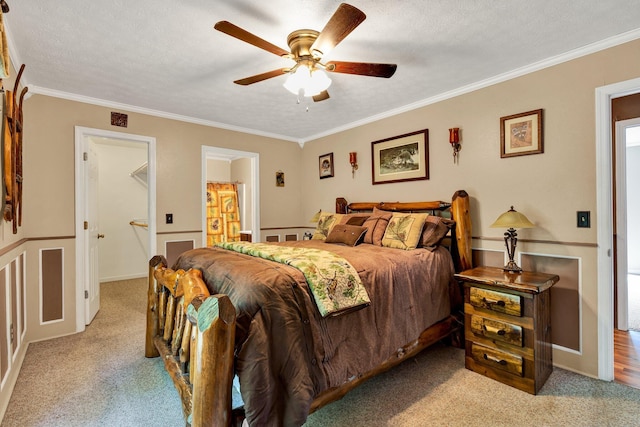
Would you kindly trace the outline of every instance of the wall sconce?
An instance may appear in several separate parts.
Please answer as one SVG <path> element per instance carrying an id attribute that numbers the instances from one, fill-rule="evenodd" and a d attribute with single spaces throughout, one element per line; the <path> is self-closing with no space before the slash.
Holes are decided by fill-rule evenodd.
<path id="1" fill-rule="evenodd" d="M 457 163 L 458 157 L 458 152 L 459 152 L 461 148 L 460 141 L 460 135 L 459 128 L 450 128 L 449 131 L 449 141 L 453 149 L 453 157 L 454 163 Z"/>
<path id="2" fill-rule="evenodd" d="M 357 159 L 357 152 L 350 152 L 349 155 L 349 161 L 351 165 L 352 169 L 352 178 L 356 177 L 355 176 L 355 172 L 358 168 Z"/>

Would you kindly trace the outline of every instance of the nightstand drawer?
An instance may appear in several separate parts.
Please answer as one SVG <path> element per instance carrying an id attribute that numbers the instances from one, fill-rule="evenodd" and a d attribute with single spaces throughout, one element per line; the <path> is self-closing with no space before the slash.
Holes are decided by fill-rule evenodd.
<path id="1" fill-rule="evenodd" d="M 474 343 L 471 343 L 471 357 L 477 362 L 489 367 L 502 370 L 523 377 L 523 358 L 500 350 L 491 348 Z"/>
<path id="2" fill-rule="evenodd" d="M 475 307 L 483 308 L 502 313 L 515 316 L 522 316 L 522 299 L 520 296 L 511 294 L 474 287 L 470 287 L 470 304 Z"/>
<path id="3" fill-rule="evenodd" d="M 523 346 L 523 332 L 522 327 L 508 323 L 493 319 L 490 319 L 475 315 L 471 315 L 470 329 L 475 335 L 521 347 Z"/>

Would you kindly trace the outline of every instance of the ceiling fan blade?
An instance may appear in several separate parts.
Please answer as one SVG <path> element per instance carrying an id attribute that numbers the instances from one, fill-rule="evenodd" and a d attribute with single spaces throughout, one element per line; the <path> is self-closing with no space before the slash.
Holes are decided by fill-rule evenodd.
<path id="1" fill-rule="evenodd" d="M 241 79 L 234 81 L 234 83 L 241 85 L 248 85 L 259 82 L 264 80 L 282 75 L 287 73 L 288 69 L 278 69 L 274 70 L 260 74 Z"/>
<path id="2" fill-rule="evenodd" d="M 227 21 L 219 21 L 214 26 L 215 29 L 238 39 L 250 44 L 279 56 L 289 55 L 289 52 L 237 26 Z"/>
<path id="3" fill-rule="evenodd" d="M 329 94 L 326 90 L 319 93 L 319 94 L 312 97 L 314 102 L 319 102 L 330 98 Z"/>
<path id="4" fill-rule="evenodd" d="M 315 51 L 319 52 L 321 56 L 325 55 L 338 44 L 357 27 L 360 23 L 364 21 L 366 17 L 364 13 L 355 7 L 345 3 L 342 3 L 327 23 L 311 47 L 311 52 Z"/>
<path id="5" fill-rule="evenodd" d="M 360 75 L 376 77 L 390 78 L 395 72 L 397 68 L 396 64 L 363 63 L 357 62 L 331 61 L 326 64 L 326 70 L 331 72 Z"/>

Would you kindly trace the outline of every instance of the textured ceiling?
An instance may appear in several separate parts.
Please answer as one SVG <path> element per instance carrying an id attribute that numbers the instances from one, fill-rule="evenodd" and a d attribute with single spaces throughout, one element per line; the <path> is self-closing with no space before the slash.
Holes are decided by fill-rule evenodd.
<path id="1" fill-rule="evenodd" d="M 302 142 L 384 116 L 423 105 L 437 99 L 572 56 L 640 37 L 640 1 L 632 0 L 603 1 L 599 0 L 397 0 L 393 1 L 351 0 L 368 18 L 322 60 L 397 63 L 398 71 L 389 79 L 331 73 L 330 100 L 297 103 L 296 97 L 282 87 L 285 75 L 248 86 L 233 85 L 233 80 L 288 66 L 291 62 L 212 29 L 217 20 L 229 21 L 288 51 L 286 37 L 291 31 L 303 28 L 321 30 L 339 5 L 340 1 L 300 0 L 249 1 L 245 0 L 97 0 L 6 0 L 12 10 L 4 17 L 12 60 L 16 67 L 25 62 L 24 81 L 33 92 L 105 105 Z"/>

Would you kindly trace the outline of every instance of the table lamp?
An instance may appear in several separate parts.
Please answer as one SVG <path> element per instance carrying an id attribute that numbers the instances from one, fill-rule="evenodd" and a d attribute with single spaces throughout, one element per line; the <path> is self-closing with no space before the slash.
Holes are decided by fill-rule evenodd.
<path id="1" fill-rule="evenodd" d="M 510 210 L 500 215 L 494 223 L 489 227 L 494 228 L 507 228 L 507 230 L 504 234 L 504 239 L 509 259 L 508 263 L 503 269 L 504 271 L 513 272 L 521 272 L 522 270 L 516 263 L 514 259 L 517 241 L 517 234 L 516 229 L 521 228 L 532 228 L 536 226 L 529 221 L 527 217 L 523 214 L 514 210 L 513 206 L 511 206 Z"/>

